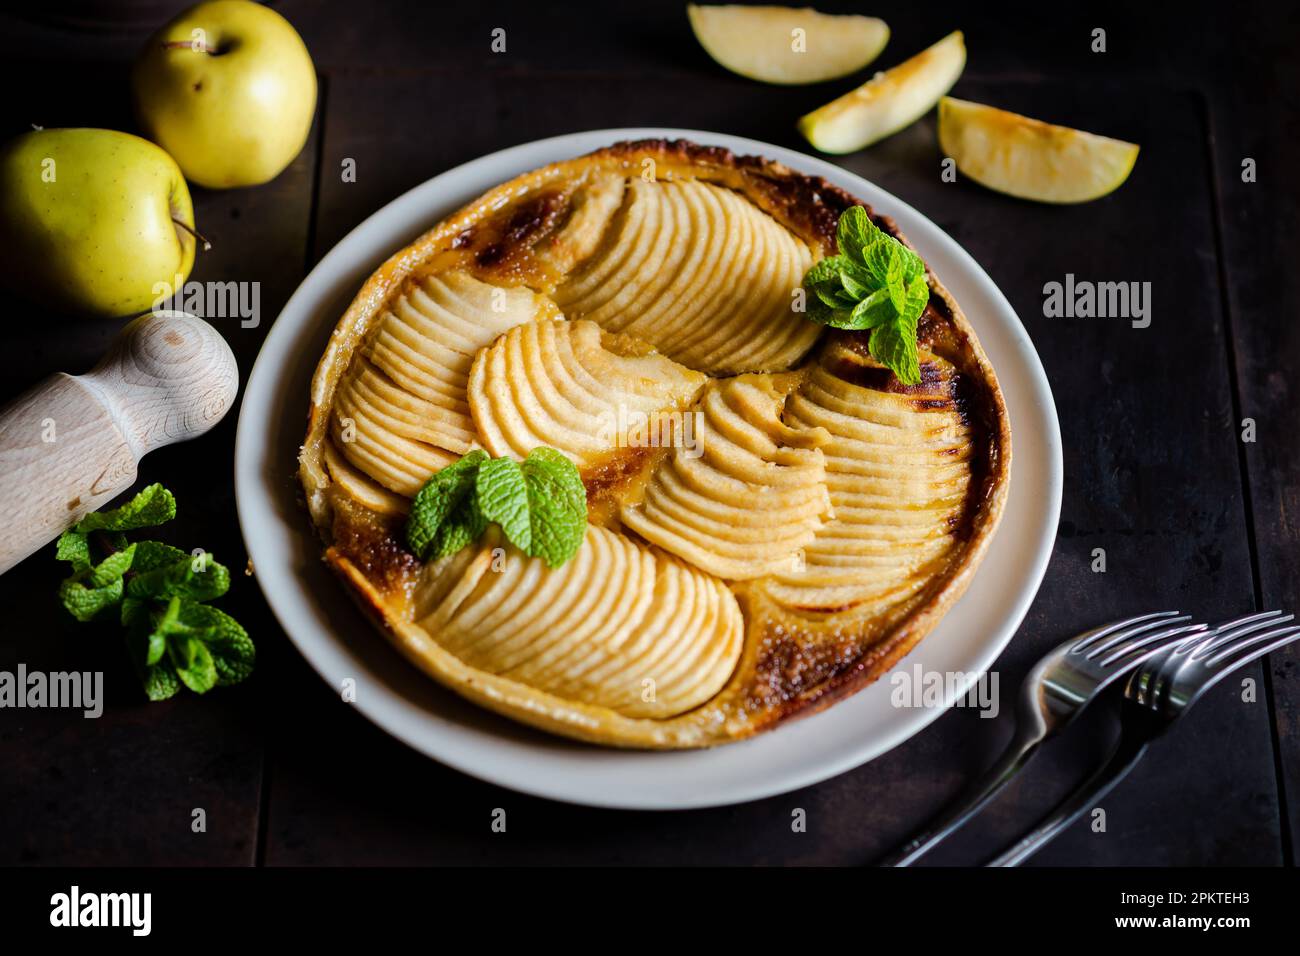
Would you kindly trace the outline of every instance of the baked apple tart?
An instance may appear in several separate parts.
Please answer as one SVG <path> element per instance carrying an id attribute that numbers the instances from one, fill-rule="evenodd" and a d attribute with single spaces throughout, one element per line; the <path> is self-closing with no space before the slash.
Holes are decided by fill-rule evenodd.
<path id="1" fill-rule="evenodd" d="M 877 241 L 843 259 L 848 211 L 865 205 L 833 185 L 769 161 L 682 141 L 626 142 L 526 174 L 493 189 L 393 256 L 370 277 L 338 324 L 315 373 L 300 473 L 311 518 L 325 543 L 324 558 L 402 653 L 435 680 L 480 705 L 545 730 L 604 745 L 685 749 L 734 741 L 824 707 L 874 681 L 921 640 L 965 589 L 997 526 L 1010 480 L 1010 430 L 995 374 L 960 308 L 886 215 L 855 209 L 853 219 Z M 471 502 L 453 543 L 426 548 L 408 534 L 430 486 L 464 490 L 456 475 L 495 461 L 525 475 L 533 463 L 569 467 L 584 518 L 564 556 L 523 546 L 505 513 Z M 845 259 L 839 284 L 817 284 Z"/>

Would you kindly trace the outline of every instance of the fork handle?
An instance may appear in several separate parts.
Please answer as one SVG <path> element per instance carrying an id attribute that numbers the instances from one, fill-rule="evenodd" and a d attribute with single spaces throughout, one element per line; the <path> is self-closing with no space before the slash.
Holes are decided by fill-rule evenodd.
<path id="1" fill-rule="evenodd" d="M 1150 738 L 1137 734 L 1124 734 L 1107 762 L 1060 803 L 1055 810 L 1028 834 L 999 856 L 985 865 L 989 867 L 1015 867 L 1036 853 L 1109 793 L 1139 762 L 1149 746 Z"/>
<path id="2" fill-rule="evenodd" d="M 878 863 L 879 866 L 908 867 L 980 811 L 1019 773 L 1032 757 L 1046 735 L 1040 733 L 1023 731 L 1018 728 L 1006 749 L 988 770 L 932 820 L 924 831 L 914 836 L 893 854 Z"/>

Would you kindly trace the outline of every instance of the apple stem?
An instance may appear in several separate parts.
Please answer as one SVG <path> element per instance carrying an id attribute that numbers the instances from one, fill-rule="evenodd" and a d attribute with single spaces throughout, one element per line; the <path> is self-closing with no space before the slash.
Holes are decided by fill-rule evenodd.
<path id="1" fill-rule="evenodd" d="M 212 247 L 210 241 L 195 229 L 182 221 L 173 217 L 172 220 L 175 224 L 189 233 L 198 241 L 202 243 L 202 247 L 203 251 L 210 251 Z"/>
<path id="2" fill-rule="evenodd" d="M 166 41 L 161 44 L 164 49 L 190 49 L 196 52 L 202 52 L 211 55 L 215 55 L 217 51 L 216 48 L 209 46 L 205 43 L 196 47 L 195 41 L 185 40 L 179 40 L 175 41 Z"/>

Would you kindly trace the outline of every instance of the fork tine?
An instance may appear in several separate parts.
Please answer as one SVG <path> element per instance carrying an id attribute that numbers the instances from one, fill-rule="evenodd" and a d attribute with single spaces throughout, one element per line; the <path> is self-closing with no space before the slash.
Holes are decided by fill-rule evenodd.
<path id="1" fill-rule="evenodd" d="M 1114 667 L 1122 670 L 1134 667 L 1172 645 L 1185 643 L 1188 639 L 1182 635 L 1201 634 L 1207 632 L 1208 625 L 1204 623 L 1197 623 L 1168 628 L 1154 632 L 1110 651 L 1098 662 L 1104 667 Z M 1104 649 L 1089 655 L 1090 659 L 1097 654 L 1104 653 Z"/>
<path id="2" fill-rule="evenodd" d="M 1121 644 L 1125 644 L 1139 635 L 1155 631 L 1168 625 L 1178 624 L 1190 620 L 1190 615 L 1180 615 L 1169 617 L 1162 615 L 1159 619 L 1140 624 L 1112 634 L 1099 644 L 1090 645 L 1085 656 L 1091 660 Z"/>
<path id="3" fill-rule="evenodd" d="M 1241 645 L 1222 649 L 1220 653 L 1205 662 L 1204 678 L 1183 703 L 1183 707 L 1189 707 L 1205 693 L 1224 679 L 1250 663 L 1281 647 L 1300 639 L 1300 626 L 1290 626 L 1262 635 L 1258 635 L 1244 639 Z"/>
<path id="4" fill-rule="evenodd" d="M 1216 626 L 1216 639 L 1208 644 L 1203 649 L 1199 649 L 1198 653 L 1211 652 L 1233 641 L 1237 638 L 1270 627 L 1283 624 L 1294 619 L 1294 615 L 1279 610 L 1250 615 Z"/>
<path id="5" fill-rule="evenodd" d="M 1231 646 L 1216 648 L 1203 662 L 1207 667 L 1216 668 L 1227 662 L 1230 668 L 1235 669 L 1295 639 L 1300 633 L 1300 625 L 1280 628 L 1260 634 L 1244 636 Z"/>
<path id="6" fill-rule="evenodd" d="M 1071 653 L 1078 653 L 1093 645 L 1099 640 L 1125 627 L 1159 618 L 1164 619 L 1176 616 L 1181 612 L 1175 611 L 1163 611 L 1150 613 L 1111 623 L 1098 628 L 1085 635 L 1071 647 Z"/>

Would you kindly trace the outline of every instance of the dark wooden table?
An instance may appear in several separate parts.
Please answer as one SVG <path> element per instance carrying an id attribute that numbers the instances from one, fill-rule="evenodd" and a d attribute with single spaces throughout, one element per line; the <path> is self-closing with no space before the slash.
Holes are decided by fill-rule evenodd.
<path id="1" fill-rule="evenodd" d="M 998 662 L 1004 706 L 996 722 L 957 709 L 879 760 L 817 786 L 743 806 L 664 814 L 600 811 L 551 803 L 479 783 L 417 755 L 370 725 L 317 679 L 278 629 L 253 581 L 241 577 L 224 602 L 258 640 L 258 671 L 243 687 L 151 705 L 141 699 L 114 631 L 73 624 L 53 600 L 60 569 L 44 552 L 0 578 L 0 669 L 104 669 L 109 703 L 98 721 L 64 711 L 0 710 L 0 862 L 11 864 L 744 863 L 866 863 L 899 841 L 994 756 L 1010 732 L 1011 694 L 1040 653 L 1084 626 L 1168 604 L 1213 617 L 1300 603 L 1300 392 L 1295 383 L 1300 320 L 1296 257 L 1300 120 L 1295 14 L 1257 4 L 1208 6 L 1172 17 L 1133 4 L 1076 14 L 1074 5 L 1017 9 L 936 3 L 892 5 L 886 67 L 956 27 L 966 31 L 970 60 L 954 94 L 1141 143 L 1143 150 L 1129 183 L 1107 199 L 1071 209 L 1032 205 L 941 178 L 933 115 L 872 149 L 837 160 L 918 208 L 965 245 L 1010 298 L 1039 351 L 1056 395 L 1065 451 L 1065 497 L 1053 562 L 1022 628 Z M 218 320 L 246 375 L 278 310 L 316 260 L 380 205 L 443 170 L 502 147 L 568 131 L 645 124 L 712 129 L 803 149 L 792 120 L 857 81 L 789 89 L 747 82 L 716 67 L 692 39 L 681 4 L 346 4 L 289 0 L 276 5 L 304 35 L 321 77 L 317 122 L 307 148 L 278 180 L 259 189 L 195 193 L 199 226 L 215 241 L 192 278 L 261 282 L 261 326 Z M 1256 696 L 1227 681 L 1106 800 L 1106 832 L 1078 823 L 1034 864 L 1291 864 L 1300 827 L 1300 649 L 1249 670 Z M 5 20 L 3 134 L 35 124 L 131 127 L 125 72 L 144 35 L 177 2 L 121 4 L 116 26 Z M 170 538 L 240 568 L 247 559 L 235 520 L 231 459 L 235 414 L 204 439 L 149 455 L 140 480 L 166 482 L 182 505 Z M 1018 833 L 1104 751 L 1109 725 L 1095 719 L 1052 748 L 992 810 L 933 857 L 939 863 L 981 863 Z M 5 397 L 56 370 L 85 371 L 114 334 L 115 325 L 74 322 L 10 300 L 0 367 Z M 1149 329 L 1120 320 L 1044 318 L 1043 285 L 1069 274 L 1100 281 L 1150 281 L 1154 308 Z M 508 808 L 509 834 L 490 832 L 493 808 Z M 490 52 L 492 28 L 507 30 L 507 53 Z M 191 833 L 192 809 L 206 810 L 207 833 Z M 1107 52 L 1090 51 L 1095 27 L 1107 30 Z M 791 832 L 794 807 L 807 811 L 807 832 Z M 1107 572 L 1091 571 L 1093 549 L 1106 549 Z M 1242 159 L 1256 160 L 1257 182 L 1242 182 Z M 356 183 L 342 182 L 341 163 L 356 160 Z M 1254 419 L 1257 441 L 1242 442 L 1242 419 Z"/>

